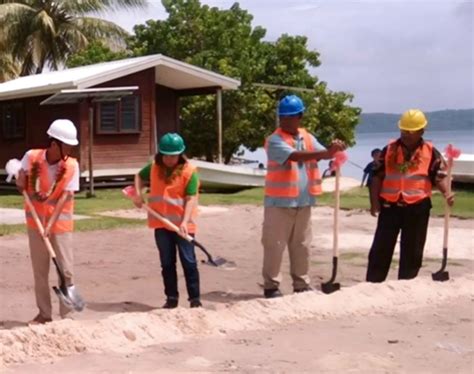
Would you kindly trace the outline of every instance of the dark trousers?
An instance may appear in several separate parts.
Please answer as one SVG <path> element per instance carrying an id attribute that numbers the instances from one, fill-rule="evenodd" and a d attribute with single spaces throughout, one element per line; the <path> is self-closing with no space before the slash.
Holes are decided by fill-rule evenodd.
<path id="1" fill-rule="evenodd" d="M 159 252 L 165 291 L 165 294 L 168 299 L 178 299 L 179 295 L 178 291 L 176 261 L 176 254 L 178 250 L 181 263 L 183 268 L 189 300 L 200 299 L 199 274 L 197 266 L 197 262 L 195 254 L 194 245 L 181 237 L 177 233 L 164 229 L 155 229 L 155 239 Z"/>
<path id="2" fill-rule="evenodd" d="M 369 282 L 381 282 L 385 281 L 389 271 L 398 235 L 401 230 L 400 251 L 400 261 L 399 266 L 398 279 L 412 279 L 416 277 L 422 265 L 423 252 L 426 239 L 431 203 L 430 199 L 425 199 L 419 203 L 403 206 L 381 203 L 381 210 L 379 216 L 373 243 L 370 250 L 366 280 Z"/>

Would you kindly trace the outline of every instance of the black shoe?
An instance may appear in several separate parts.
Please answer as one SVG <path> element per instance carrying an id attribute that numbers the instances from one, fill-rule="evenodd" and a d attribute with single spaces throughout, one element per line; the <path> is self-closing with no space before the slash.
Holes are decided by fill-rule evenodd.
<path id="1" fill-rule="evenodd" d="M 178 304 L 178 299 L 167 299 L 165 303 L 162 307 L 164 309 L 172 309 L 177 308 Z"/>
<path id="2" fill-rule="evenodd" d="M 306 287 L 298 289 L 294 289 L 294 293 L 298 293 L 310 291 L 313 291 L 313 288 L 309 286 L 306 286 Z"/>
<path id="3" fill-rule="evenodd" d="M 190 308 L 198 308 L 202 307 L 202 304 L 199 299 L 194 299 L 190 301 Z"/>
<path id="4" fill-rule="evenodd" d="M 265 298 L 273 298 L 282 297 L 283 295 L 280 291 L 279 289 L 266 289 L 265 288 L 264 293 Z"/>

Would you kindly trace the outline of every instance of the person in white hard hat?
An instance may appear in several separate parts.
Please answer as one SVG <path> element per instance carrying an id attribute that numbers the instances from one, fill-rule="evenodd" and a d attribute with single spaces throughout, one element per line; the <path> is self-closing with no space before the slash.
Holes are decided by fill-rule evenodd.
<path id="1" fill-rule="evenodd" d="M 26 190 L 45 229 L 45 236 L 48 236 L 55 251 L 57 259 L 63 268 L 69 293 L 78 295 L 73 280 L 73 257 L 72 242 L 73 220 L 73 206 L 74 192 L 79 190 L 79 168 L 77 160 L 70 156 L 74 146 L 78 145 L 77 131 L 73 123 L 66 119 L 59 119 L 52 122 L 47 132 L 49 139 L 49 146 L 45 149 L 32 149 L 26 152 L 21 162 L 21 169 L 16 180 L 17 187 L 21 193 Z M 52 310 L 49 281 L 50 256 L 29 208 L 25 205 L 26 220 L 35 287 L 35 296 L 39 312 L 29 324 L 42 324 L 52 321 Z M 65 319 L 72 311 L 60 303 L 60 316 Z"/>

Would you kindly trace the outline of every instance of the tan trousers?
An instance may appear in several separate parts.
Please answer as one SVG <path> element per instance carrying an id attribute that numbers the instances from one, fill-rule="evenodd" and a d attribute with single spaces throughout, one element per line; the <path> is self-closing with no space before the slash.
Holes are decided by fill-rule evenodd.
<path id="1" fill-rule="evenodd" d="M 264 207 L 264 218 L 262 234 L 262 242 L 264 250 L 263 267 L 262 273 L 264 281 L 264 289 L 274 289 L 279 287 L 281 280 L 281 275 L 280 270 L 284 249 L 288 247 L 290 263 L 290 271 L 293 282 L 293 289 L 301 289 L 310 285 L 310 280 L 308 275 L 310 246 L 312 238 L 311 211 L 311 207 L 296 208 Z"/>
<path id="2" fill-rule="evenodd" d="M 52 319 L 52 308 L 49 281 L 49 271 L 52 261 L 48 251 L 39 232 L 32 229 L 28 229 L 28 234 L 31 258 L 34 277 L 36 302 L 41 316 L 47 319 Z M 50 240 L 56 255 L 58 262 L 63 269 L 67 286 L 73 285 L 73 261 L 72 238 L 72 232 L 58 234 L 50 234 Z M 62 318 L 66 317 L 72 311 L 60 303 L 59 313 Z"/>

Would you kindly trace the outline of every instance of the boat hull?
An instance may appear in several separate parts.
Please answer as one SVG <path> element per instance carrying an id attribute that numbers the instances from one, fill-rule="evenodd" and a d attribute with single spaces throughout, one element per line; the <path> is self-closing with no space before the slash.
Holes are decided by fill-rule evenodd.
<path id="1" fill-rule="evenodd" d="M 235 190 L 258 187 L 263 187 L 265 182 L 265 177 L 266 171 L 261 169 L 255 169 L 246 167 L 213 163 L 191 159 L 190 162 L 197 168 L 201 184 L 201 188 L 209 190 Z"/>
<path id="2" fill-rule="evenodd" d="M 459 158 L 454 160 L 453 165 L 452 177 L 454 182 L 467 183 L 474 183 L 474 154 L 461 154 Z"/>

